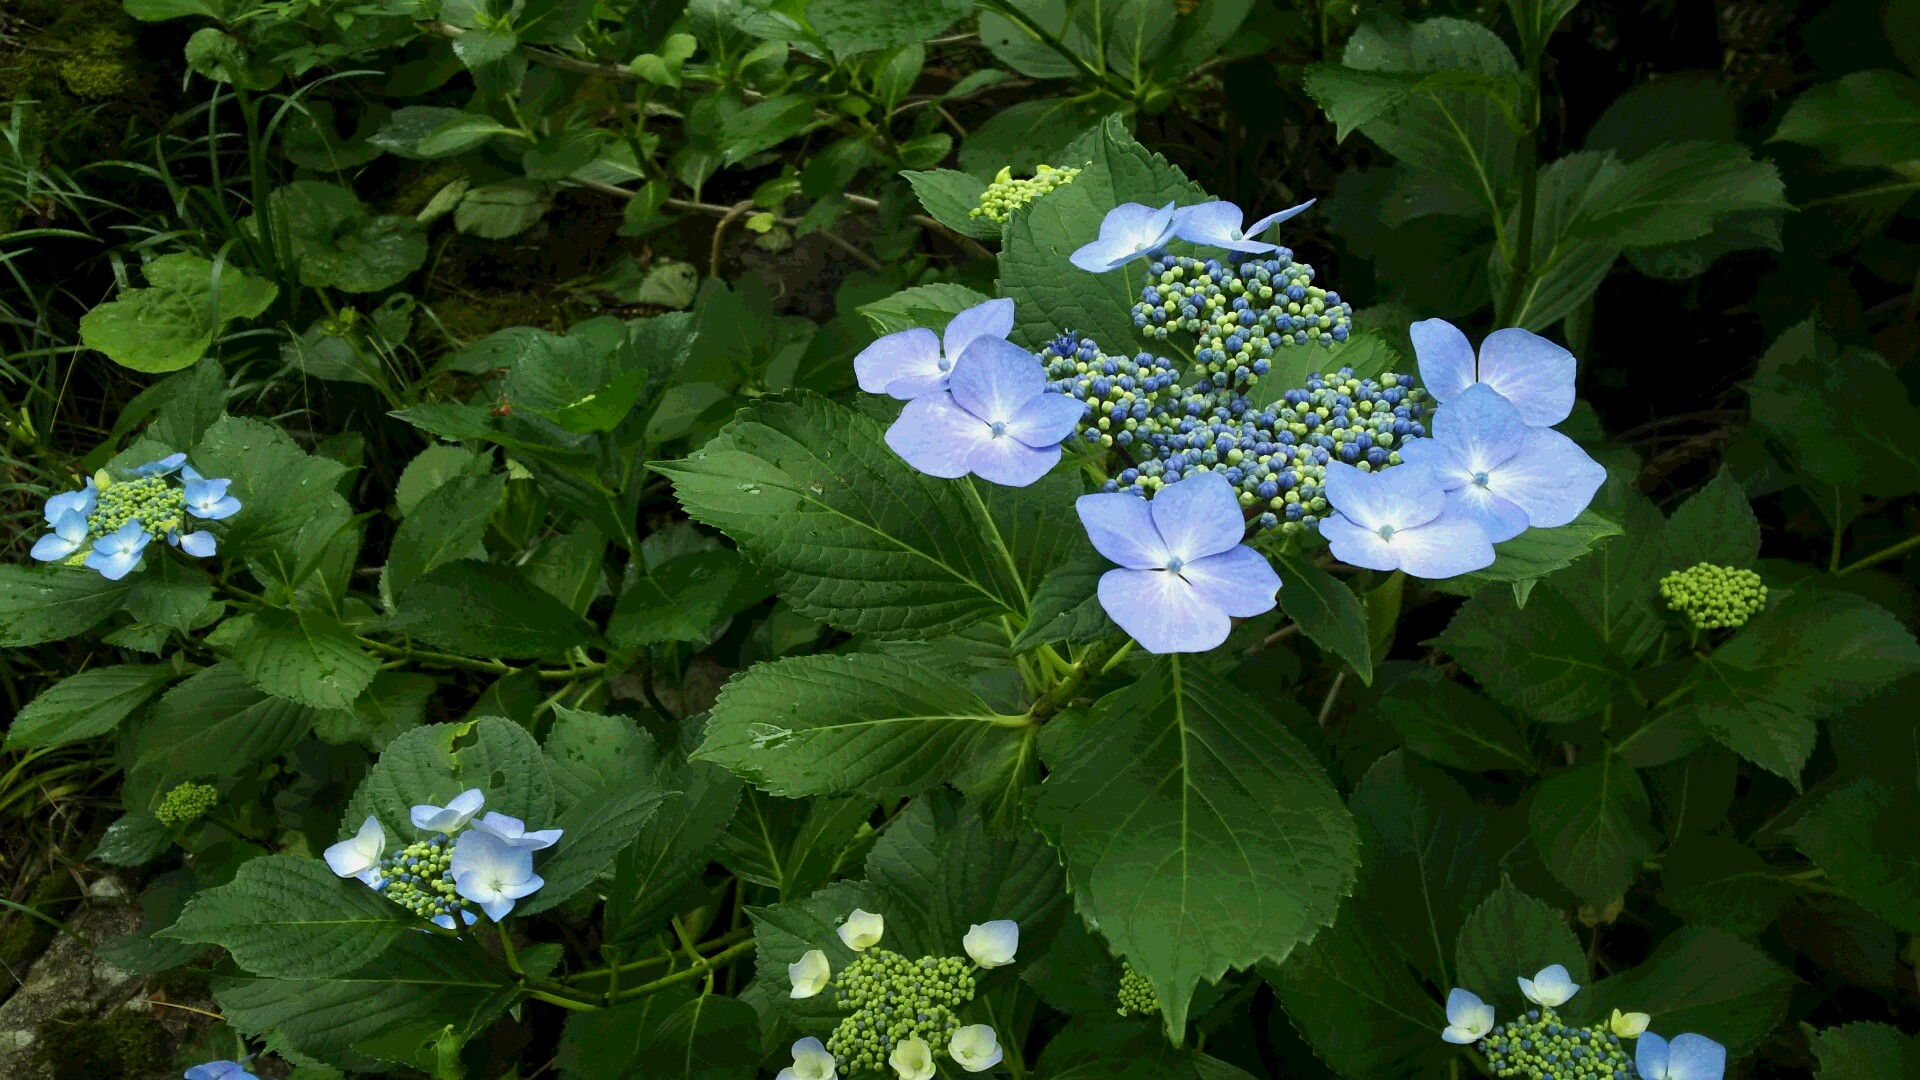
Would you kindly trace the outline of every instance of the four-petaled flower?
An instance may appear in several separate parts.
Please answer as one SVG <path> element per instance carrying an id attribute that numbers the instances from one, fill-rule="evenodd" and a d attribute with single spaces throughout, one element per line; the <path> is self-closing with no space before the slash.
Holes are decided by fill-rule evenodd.
<path id="1" fill-rule="evenodd" d="M 151 536 L 137 519 L 127 521 L 112 533 L 95 540 L 92 549 L 83 560 L 85 566 L 96 571 L 109 580 L 118 580 L 126 576 L 139 562 Z"/>
<path id="2" fill-rule="evenodd" d="M 377 867 L 384 852 L 385 834 L 376 816 L 368 815 L 355 836 L 329 846 L 323 853 L 323 858 L 331 870 L 340 878 L 353 877 L 374 886 L 380 876 Z"/>
<path id="3" fill-rule="evenodd" d="M 1645 1032 L 1651 1020 L 1650 1014 L 1639 1012 L 1622 1013 L 1619 1009 L 1614 1008 L 1610 1020 L 1610 1028 L 1613 1034 L 1621 1038 L 1637 1038 Z"/>
<path id="4" fill-rule="evenodd" d="M 884 916 L 856 908 L 837 929 L 838 935 L 847 948 L 855 952 L 862 952 L 868 948 L 879 943 L 884 933 Z"/>
<path id="5" fill-rule="evenodd" d="M 814 997 L 824 989 L 831 977 L 831 968 L 825 953 L 815 948 L 807 952 L 795 963 L 788 965 L 791 986 L 789 998 L 802 999 Z"/>
<path id="6" fill-rule="evenodd" d="M 1157 250 L 1174 238 L 1179 221 L 1175 203 L 1171 202 L 1158 209 L 1136 203 L 1124 203 L 1109 211 L 1101 222 L 1098 239 L 1084 245 L 1073 252 L 1069 259 L 1074 266 L 1092 273 L 1106 273 Z"/>
<path id="7" fill-rule="evenodd" d="M 474 828 L 491 834 L 499 839 L 509 847 L 531 850 L 542 850 L 550 847 L 560 839 L 563 834 L 562 830 L 554 829 L 527 832 L 523 820 L 495 812 L 490 811 L 472 823 Z"/>
<path id="8" fill-rule="evenodd" d="M 1019 926 L 1015 920 L 995 920 L 982 924 L 972 924 L 963 939 L 963 946 L 968 955 L 981 968 L 991 969 L 1008 965 L 1014 962 L 1019 940 Z"/>
<path id="9" fill-rule="evenodd" d="M 203 477 L 188 464 L 182 467 L 185 505 L 188 512 L 195 517 L 206 520 L 219 520 L 229 517 L 240 510 L 242 505 L 239 499 L 227 494 L 231 479 L 208 479 Z"/>
<path id="10" fill-rule="evenodd" d="M 889 1062 L 901 1080 L 931 1080 L 936 1071 L 930 1045 L 923 1039 L 917 1036 L 910 1036 L 895 1045 L 889 1057 Z"/>
<path id="11" fill-rule="evenodd" d="M 776 1080 L 835 1080 L 837 1073 L 833 1056 L 828 1053 L 818 1038 L 804 1037 L 792 1044 L 793 1064 L 777 1073 Z"/>
<path id="12" fill-rule="evenodd" d="M 853 361 L 860 389 L 908 401 L 946 388 L 953 369 L 969 345 L 980 339 L 1005 339 L 1014 325 L 1014 301 L 1002 298 L 987 301 L 956 314 L 938 339 L 930 329 L 914 328 L 885 335 L 861 351 Z"/>
<path id="13" fill-rule="evenodd" d="M 1415 577 L 1438 579 L 1452 577 L 1491 565 L 1496 555 L 1484 531 L 1469 518 L 1445 512 L 1447 497 L 1432 469 L 1418 464 L 1405 464 L 1369 473 L 1335 460 L 1326 465 L 1325 495 L 1336 512 L 1319 521 L 1319 529 L 1337 558 L 1352 565 L 1383 571 L 1399 569 Z"/>
<path id="14" fill-rule="evenodd" d="M 1190 476 L 1160 489 L 1150 502 L 1128 493 L 1100 493 L 1080 497 L 1075 505 L 1095 549 L 1120 566 L 1103 574 L 1096 591 L 1106 614 L 1150 653 L 1206 652 L 1222 643 L 1231 630 L 1231 617 L 1250 617 L 1274 608 L 1280 579 L 1263 557 L 1241 543 L 1246 525 L 1232 486 L 1222 474 L 1209 472 Z"/>
<path id="15" fill-rule="evenodd" d="M 533 893 L 544 885 L 543 879 L 533 872 L 531 849 L 513 847 L 492 833 L 475 829 L 462 833 L 455 842 L 450 864 L 456 892 L 462 897 L 477 904 L 495 922 L 502 920 L 512 909 L 516 901 Z"/>
<path id="16" fill-rule="evenodd" d="M 88 534 L 88 523 L 85 513 L 72 509 L 64 510 L 55 520 L 49 508 L 49 523 L 54 528 L 52 532 L 39 538 L 30 550 L 31 557 L 39 561 L 48 562 L 64 559 L 85 544 Z"/>
<path id="17" fill-rule="evenodd" d="M 1514 537 L 1529 528 L 1554 528 L 1571 522 L 1585 509 L 1606 477 L 1606 470 L 1569 438 L 1547 427 L 1527 427 L 1516 407 L 1486 384 L 1473 384 L 1439 410 L 1433 420 L 1432 437 L 1409 441 L 1402 451 L 1405 463 L 1430 466 L 1447 496 L 1446 512 L 1473 520 L 1495 544 Z"/>
<path id="18" fill-rule="evenodd" d="M 1569 972 L 1563 965 L 1553 964 L 1541 969 L 1531 980 L 1523 977 L 1517 979 L 1520 990 L 1527 999 L 1544 1007 L 1553 1008 L 1562 1005 L 1576 994 L 1581 987 L 1572 981 Z"/>
<path id="19" fill-rule="evenodd" d="M 949 1042 L 948 1052 L 956 1064 L 969 1073 L 983 1072 L 1002 1062 L 1003 1052 L 993 1028 L 985 1024 L 975 1024 L 962 1027 L 955 1031 Z"/>
<path id="20" fill-rule="evenodd" d="M 1088 405 L 1072 397 L 1047 391 L 1045 370 L 1032 355 L 1005 340 L 978 337 L 953 369 L 948 390 L 925 395 L 910 401 L 885 436 L 887 444 L 917 471 L 943 478 L 957 478 L 971 473 L 996 484 L 1019 487 L 1030 485 L 1051 470 L 1061 457 L 1060 442 L 1071 434 Z"/>
<path id="21" fill-rule="evenodd" d="M 216 1060 L 191 1067 L 184 1071 L 184 1080 L 236 1080 L 254 1075 L 246 1069 L 242 1063 L 230 1060 Z"/>
<path id="22" fill-rule="evenodd" d="M 1447 1042 L 1460 1045 L 1470 1045 L 1485 1037 L 1494 1028 L 1495 1010 L 1476 995 L 1462 988 L 1453 988 L 1450 993 L 1445 1007 L 1450 1025 L 1442 1031 L 1442 1038 Z"/>
<path id="23" fill-rule="evenodd" d="M 1727 1051 L 1723 1045 L 1705 1036 L 1690 1033 L 1677 1036 L 1670 1043 L 1659 1035 L 1649 1032 L 1639 1036 L 1636 1048 L 1635 1065 L 1641 1080 L 1723 1080 Z"/>
<path id="24" fill-rule="evenodd" d="M 1216 201 L 1187 207 L 1177 211 L 1176 234 L 1180 239 L 1193 243 L 1244 253 L 1262 254 L 1276 250 L 1280 245 L 1256 239 L 1270 227 L 1292 218 L 1312 206 L 1315 200 L 1311 200 L 1266 216 L 1242 231 L 1244 215 L 1240 207 L 1230 202 Z"/>
<path id="25" fill-rule="evenodd" d="M 93 479 L 89 476 L 81 489 L 52 496 L 47 501 L 43 510 L 45 521 L 50 525 L 56 525 L 68 512 L 77 512 L 83 519 L 94 511 L 98 501 L 98 489 Z"/>
<path id="26" fill-rule="evenodd" d="M 1497 329 L 1483 341 L 1477 357 L 1465 334 L 1441 318 L 1414 322 L 1409 329 L 1422 384 L 1440 403 L 1448 402 L 1476 383 L 1483 383 L 1511 402 L 1529 427 L 1551 427 L 1569 416 L 1575 399 L 1576 360 L 1568 350 L 1522 328 Z"/>
<path id="27" fill-rule="evenodd" d="M 416 805 L 411 808 L 410 815 L 412 823 L 415 827 L 424 831 L 451 834 L 468 824 L 484 805 L 484 795 L 480 789 L 469 789 L 456 796 L 444 807 L 429 805 Z"/>

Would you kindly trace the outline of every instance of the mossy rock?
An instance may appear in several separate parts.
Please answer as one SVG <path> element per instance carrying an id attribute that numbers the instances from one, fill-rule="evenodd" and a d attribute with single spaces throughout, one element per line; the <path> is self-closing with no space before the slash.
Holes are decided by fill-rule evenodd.
<path id="1" fill-rule="evenodd" d="M 143 1080 L 170 1067 L 172 1040 L 164 1025 L 154 1017 L 127 1010 L 119 1010 L 98 1021 L 70 1011 L 56 1016 L 42 1028 L 35 1059 L 50 1069 L 55 1080 Z"/>

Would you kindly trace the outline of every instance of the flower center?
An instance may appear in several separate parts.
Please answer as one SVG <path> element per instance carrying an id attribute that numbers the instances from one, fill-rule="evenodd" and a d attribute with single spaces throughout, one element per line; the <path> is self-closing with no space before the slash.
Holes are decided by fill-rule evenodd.
<path id="1" fill-rule="evenodd" d="M 1474 485 L 1484 488 L 1488 486 L 1489 476 L 1486 471 L 1480 471 L 1473 474 L 1472 481 Z"/>
<path id="2" fill-rule="evenodd" d="M 1378 530 L 1378 535 L 1384 540 L 1390 540 L 1396 531 L 1394 527 L 1390 525 L 1383 525 Z"/>
<path id="3" fill-rule="evenodd" d="M 949 371 L 952 365 L 952 361 L 944 356 L 937 361 L 937 367 L 939 371 L 944 372 Z"/>
<path id="4" fill-rule="evenodd" d="M 1185 561 L 1178 557 L 1171 558 L 1166 567 L 1169 572 L 1179 574 L 1184 567 Z"/>
<path id="5" fill-rule="evenodd" d="M 997 421 L 990 424 L 991 435 L 996 438 L 1004 436 L 1007 426 L 1006 422 L 1002 421 Z"/>

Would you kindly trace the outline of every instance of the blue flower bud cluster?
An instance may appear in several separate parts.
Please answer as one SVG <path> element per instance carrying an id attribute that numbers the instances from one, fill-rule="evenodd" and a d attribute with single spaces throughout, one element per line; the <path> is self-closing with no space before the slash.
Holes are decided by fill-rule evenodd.
<path id="1" fill-rule="evenodd" d="M 1131 444 L 1141 424 L 1150 422 L 1159 412 L 1162 392 L 1174 387 L 1179 376 L 1169 360 L 1143 352 L 1132 358 L 1111 357 L 1101 352 L 1094 341 L 1067 333 L 1057 336 L 1039 355 L 1046 367 L 1049 389 L 1089 403 L 1081 436 L 1088 444 L 1104 447 Z"/>
<path id="2" fill-rule="evenodd" d="M 850 1075 L 865 1071 L 883 1071 L 894 1046 L 907 1039 L 919 1036 L 939 1055 L 961 1025 L 956 1011 L 974 998 L 975 986 L 974 965 L 964 957 L 924 957 L 916 961 L 880 947 L 867 949 L 834 978 L 835 1002 L 852 1013 L 843 1019 L 826 1043 L 839 1071 Z"/>
<path id="3" fill-rule="evenodd" d="M 465 913 L 458 925 L 473 921 L 465 901 L 458 895 L 451 865 L 453 842 L 445 833 L 437 833 L 425 840 L 413 843 L 379 862 L 375 888 L 388 898 L 427 920 L 443 920 L 443 924 L 450 924 L 456 910 Z"/>
<path id="4" fill-rule="evenodd" d="M 1314 270 L 1309 264 L 1293 262 L 1291 250 L 1283 247 L 1266 257 L 1225 261 L 1168 255 L 1150 259 L 1147 285 L 1132 310 L 1135 326 L 1152 339 L 1164 340 L 1173 332 L 1191 333 L 1201 338 L 1201 361 L 1250 367 L 1257 360 L 1270 359 L 1279 349 L 1316 343 L 1327 345 L 1345 341 L 1352 330 L 1352 308 L 1336 294 L 1313 285 Z"/>
<path id="5" fill-rule="evenodd" d="M 1585 1028 L 1562 1023 L 1552 1008 L 1534 1008 L 1520 1018 L 1495 1027 L 1480 1043 L 1495 1077 L 1522 1077 L 1528 1080 L 1628 1080 L 1638 1077 L 1633 1061 L 1604 1021 Z"/>
<path id="6" fill-rule="evenodd" d="M 1151 983 L 1133 969 L 1131 965 L 1123 962 L 1122 971 L 1117 996 L 1117 1014 L 1124 1017 L 1134 1015 L 1145 1016 L 1158 1014 L 1160 1007 L 1157 995 Z"/>

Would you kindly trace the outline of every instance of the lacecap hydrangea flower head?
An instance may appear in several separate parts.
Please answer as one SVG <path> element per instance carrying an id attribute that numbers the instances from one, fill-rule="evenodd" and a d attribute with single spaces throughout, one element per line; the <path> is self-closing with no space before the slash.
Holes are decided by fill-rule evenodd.
<path id="1" fill-rule="evenodd" d="M 522 820 L 492 811 L 481 815 L 485 800 L 480 789 L 469 789 L 443 805 L 422 804 L 410 808 L 412 826 L 428 835 L 388 856 L 386 832 L 376 816 L 368 816 L 354 835 L 327 848 L 322 856 L 336 876 L 356 878 L 422 918 L 448 931 L 476 923 L 475 906 L 495 923 L 507 917 L 517 902 L 539 890 L 545 882 L 534 870 L 534 853 L 551 847 L 563 837 L 559 829 L 529 831 Z"/>
<path id="2" fill-rule="evenodd" d="M 34 560 L 84 566 L 111 580 L 119 580 L 138 567 L 151 541 L 160 539 L 194 557 L 210 557 L 217 551 L 217 537 L 196 523 L 226 519 L 241 509 L 241 501 L 227 493 L 231 480 L 204 478 L 187 463 L 185 454 L 177 453 L 133 469 L 119 478 L 103 468 L 87 479 L 80 489 L 52 496 L 43 506 L 43 518 L 50 531 L 35 542 L 30 553 Z"/>
<path id="3" fill-rule="evenodd" d="M 1078 499 L 1076 510 L 1094 548 L 1117 566 L 1099 579 L 1098 598 L 1108 616 L 1149 653 L 1199 652 L 1220 646 L 1237 620 L 1273 610 L 1281 583 L 1263 552 L 1277 548 L 1297 555 L 1325 540 L 1335 558 L 1366 569 L 1444 580 L 1487 568 L 1497 557 L 1494 547 L 1531 529 L 1559 528 L 1584 512 L 1606 472 L 1570 439 L 1550 428 L 1572 412 L 1576 363 L 1570 352 L 1522 328 L 1495 330 L 1476 352 L 1460 330 L 1438 319 L 1412 326 L 1419 380 L 1406 373 L 1310 372 L 1298 386 L 1256 388 L 1295 350 L 1318 347 L 1337 357 L 1354 330 L 1352 305 L 1315 282 L 1316 272 L 1266 233 L 1312 206 L 1312 199 L 1247 224 L 1241 207 L 1222 202 L 1117 205 L 1067 261 L 1087 273 L 1106 274 L 1144 260 L 1146 280 L 1130 313 L 1135 329 L 1156 349 L 1130 353 L 1133 343 L 1099 342 L 1065 328 L 1035 353 L 1009 342 L 1016 315 L 1010 299 L 988 300 L 956 315 L 941 338 L 925 328 L 888 334 L 855 358 L 861 388 L 907 400 L 885 441 L 908 465 L 930 476 L 1026 487 L 1052 472 L 1070 452 L 1098 489 Z M 1168 252 L 1174 241 L 1219 253 L 1211 257 Z"/>
<path id="4" fill-rule="evenodd" d="M 911 959 L 880 946 L 887 930 L 884 915 L 855 908 L 836 929 L 837 938 L 856 958 L 837 974 L 824 951 L 812 948 L 788 966 L 791 999 L 808 999 L 831 990 L 833 1005 L 848 1012 L 824 1044 L 815 1038 L 803 1038 L 792 1045 L 793 1063 L 778 1075 L 787 1080 L 831 1080 L 839 1075 L 890 1074 L 904 1080 L 927 1080 L 939 1072 L 943 1058 L 966 1073 L 986 1072 L 1005 1057 L 991 1024 L 962 1022 L 962 1014 L 974 997 L 977 974 L 1015 963 L 1020 929 L 1014 920 L 995 920 L 970 926 L 961 943 L 965 955 Z"/>
<path id="5" fill-rule="evenodd" d="M 1452 988 L 1446 1003 L 1447 1026 L 1440 1033 L 1445 1042 L 1478 1048 L 1495 1076 L 1547 1080 L 1723 1080 L 1725 1065 L 1725 1046 L 1699 1034 L 1681 1034 L 1670 1042 L 1648 1030 L 1651 1019 L 1646 1013 L 1623 1013 L 1616 1008 L 1607 1021 L 1582 1027 L 1563 1022 L 1555 1010 L 1573 998 L 1580 989 L 1564 966 L 1556 964 L 1516 980 L 1524 997 L 1535 1006 L 1514 1020 L 1498 1024 L 1494 1007 L 1466 988 Z M 1632 1054 L 1624 1043 L 1635 1042 Z"/>

